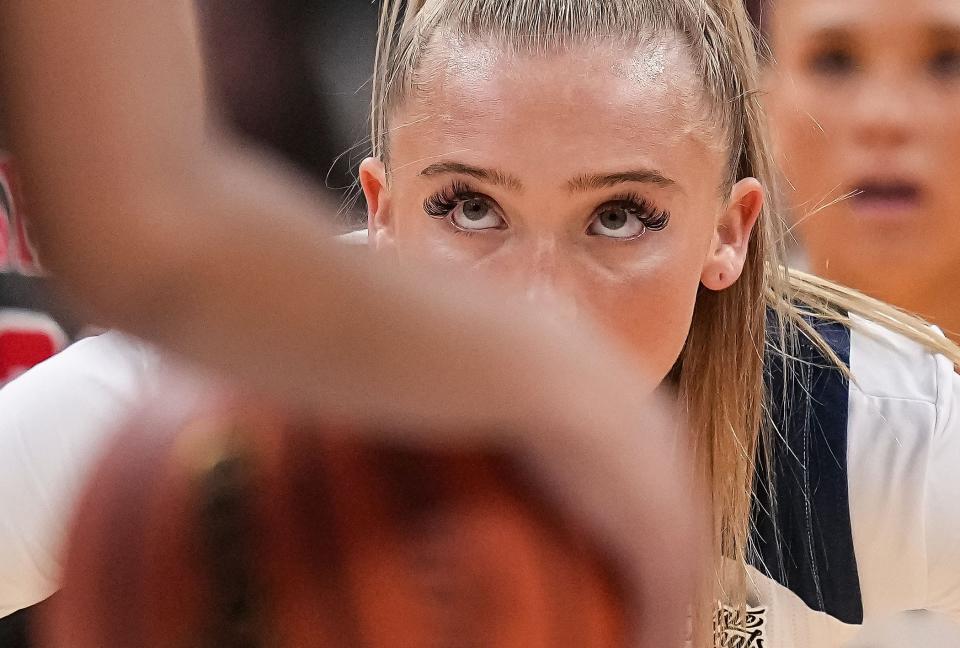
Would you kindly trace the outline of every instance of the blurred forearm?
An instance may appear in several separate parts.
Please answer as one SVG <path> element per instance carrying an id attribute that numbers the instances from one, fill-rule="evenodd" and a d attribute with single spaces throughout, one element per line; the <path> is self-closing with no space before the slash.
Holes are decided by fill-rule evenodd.
<path id="1" fill-rule="evenodd" d="M 11 0 L 0 4 L 2 74 L 10 135 L 22 168 L 32 216 L 31 227 L 43 261 L 67 290 L 108 322 L 185 356 L 297 400 L 350 415 L 399 416 L 429 421 L 477 419 L 479 408 L 515 420 L 531 385 L 517 391 L 528 363 L 512 352 L 516 367 L 503 367 L 497 348 L 529 349 L 542 332 L 530 312 L 503 307 L 502 295 L 484 287 L 469 291 L 423 276 L 380 268 L 373 260 L 332 242 L 319 217 L 328 208 L 320 196 L 287 171 L 258 158 L 209 126 L 194 16 L 189 2 L 108 0 L 66 3 Z M 464 374 L 477 384 L 499 386 L 502 392 L 488 394 L 498 407 L 479 407 Z M 550 345 L 542 344 L 527 357 L 546 360 Z"/>

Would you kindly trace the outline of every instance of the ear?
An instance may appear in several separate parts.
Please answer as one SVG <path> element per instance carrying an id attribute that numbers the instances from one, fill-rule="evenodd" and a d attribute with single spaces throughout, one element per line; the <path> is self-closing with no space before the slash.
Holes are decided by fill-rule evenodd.
<path id="1" fill-rule="evenodd" d="M 394 220 L 391 216 L 390 190 L 386 178 L 385 166 L 379 158 L 368 157 L 362 162 L 359 168 L 359 179 L 367 205 L 368 217 L 368 241 L 375 250 L 394 249 L 396 237 Z"/>
<path id="2" fill-rule="evenodd" d="M 702 285 L 711 290 L 720 291 L 730 287 L 738 280 L 742 272 L 745 262 L 752 230 L 760 213 L 764 200 L 764 193 L 760 182 L 752 177 L 740 181 L 733 187 L 725 210 L 718 221 L 716 230 L 703 269 L 701 280 Z"/>

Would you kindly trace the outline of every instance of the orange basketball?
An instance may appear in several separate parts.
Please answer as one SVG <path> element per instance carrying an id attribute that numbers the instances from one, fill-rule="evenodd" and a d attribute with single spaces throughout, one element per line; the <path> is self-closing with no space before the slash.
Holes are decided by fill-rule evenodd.
<path id="1" fill-rule="evenodd" d="M 66 562 L 64 587 L 44 625 L 45 645 L 74 648 L 132 647 L 303 648 L 602 648 L 626 646 L 625 599 L 605 561 L 555 515 L 507 458 L 478 452 L 428 452 L 344 439 L 359 438 L 326 425 L 294 422 L 237 401 L 197 407 L 197 399 L 169 397 L 143 411 L 100 466 L 78 510 Z"/>

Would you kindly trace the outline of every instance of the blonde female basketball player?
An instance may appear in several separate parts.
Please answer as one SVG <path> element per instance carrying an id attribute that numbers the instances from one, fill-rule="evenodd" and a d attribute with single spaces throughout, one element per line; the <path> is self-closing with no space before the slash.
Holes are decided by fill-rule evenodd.
<path id="1" fill-rule="evenodd" d="M 693 426 L 697 467 L 712 483 L 715 568 L 697 615 L 717 609 L 718 646 L 842 646 L 871 617 L 913 608 L 959 613 L 960 584 L 953 543 L 960 530 L 960 516 L 952 509 L 960 484 L 953 475 L 959 458 L 957 348 L 916 320 L 843 288 L 784 270 L 780 262 L 783 233 L 768 143 L 755 93 L 758 73 L 749 23 L 740 0 L 628 0 L 576 2 L 536 0 L 430 0 L 385 10 L 376 79 L 373 135 L 375 154 L 360 170 L 370 212 L 370 246 L 401 268 L 423 264 L 457 284 L 479 273 L 524 289 L 531 299 L 568 319 L 601 322 L 598 345 L 613 339 L 656 382 L 674 386 Z M 83 380 L 70 379 L 77 366 L 109 361 L 123 369 L 86 390 L 98 413 L 90 417 L 79 404 L 68 425 L 80 436 L 146 383 L 149 353 L 112 335 L 81 346 L 17 381 L 3 395 L 4 434 L 11 420 L 29 421 L 32 439 L 61 421 L 47 411 L 53 381 L 69 391 L 85 390 Z M 32 565 L 15 562 L 6 568 L 38 591 L 52 586 Z M 616 408 L 642 393 L 625 393 L 612 374 L 609 395 L 594 402 L 597 409 Z M 472 394 L 477 407 L 497 408 L 501 397 L 480 384 Z M 50 537 L 33 537 L 30 542 L 56 544 Z"/>
<path id="2" fill-rule="evenodd" d="M 752 613 L 721 615 L 721 642 L 761 641 L 773 646 L 840 645 L 865 618 L 900 609 L 932 609 L 960 614 L 959 581 L 949 547 L 960 529 L 948 501 L 958 490 L 946 456 L 960 447 L 952 416 L 956 348 L 885 306 L 812 278 L 783 273 L 779 260 L 783 237 L 768 145 L 755 95 L 757 73 L 750 27 L 740 2 L 509 3 L 464 0 L 425 4 L 419 13 L 408 12 L 396 32 L 386 20 L 377 78 L 373 139 L 377 156 L 361 167 L 373 245 L 404 260 L 435 256 L 449 263 L 522 284 L 536 297 L 586 312 L 632 349 L 657 378 L 675 384 L 695 426 L 700 462 L 712 480 L 717 552 L 747 564 Z M 720 598 L 736 604 L 744 584 L 736 578 L 723 584 Z M 949 358 L 924 360 L 924 347 L 943 351 Z M 893 559 L 908 567 L 893 577 L 888 567 Z M 916 390 L 933 371 L 936 388 Z M 852 381 L 837 366 L 850 365 Z M 922 343 L 908 343 L 891 329 Z"/>

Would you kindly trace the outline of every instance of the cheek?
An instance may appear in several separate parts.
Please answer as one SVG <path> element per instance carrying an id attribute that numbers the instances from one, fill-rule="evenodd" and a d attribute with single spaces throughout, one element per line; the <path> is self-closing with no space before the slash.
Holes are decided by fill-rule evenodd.
<path id="1" fill-rule="evenodd" d="M 443 264 L 450 263 L 469 267 L 477 255 L 472 246 L 466 241 L 469 237 L 456 235 L 451 232 L 449 227 L 426 214 L 421 203 L 410 197 L 399 193 L 391 206 L 391 217 L 393 234 L 390 238 L 392 251 L 402 265 Z"/>
<path id="2" fill-rule="evenodd" d="M 687 259 L 688 263 L 674 257 L 657 261 L 646 266 L 610 272 L 582 274 L 577 286 L 578 302 L 582 310 L 586 312 L 658 378 L 663 379 L 675 363 L 681 352 L 689 330 L 698 291 L 701 268 L 695 256 Z M 678 267 L 686 267 L 688 271 L 678 273 Z"/>
<path id="3" fill-rule="evenodd" d="M 420 208 L 408 204 L 396 217 L 395 247 L 398 259 L 405 264 L 444 264 L 450 275 L 480 273 L 521 292 L 529 300 L 546 305 L 544 311 L 560 317 L 587 317 L 599 324 L 601 332 L 617 342 L 658 378 L 664 378 L 679 356 L 688 333 L 710 235 L 706 228 L 692 228 L 691 219 L 677 218 L 671 227 L 637 244 L 608 245 L 592 240 L 529 236 L 525 234 L 455 235 L 442 223 L 425 216 Z"/>
<path id="4" fill-rule="evenodd" d="M 960 120 L 956 119 L 960 111 L 960 88 L 956 88 L 941 101 L 934 112 L 924 120 L 923 141 L 926 146 L 929 163 L 926 170 L 931 174 L 928 183 L 942 193 L 943 203 L 933 206 L 943 217 L 943 224 L 954 231 L 960 231 L 960 218 L 956 218 L 957 211 L 960 206 L 960 183 L 955 182 L 960 173 Z"/>
<path id="5" fill-rule="evenodd" d="M 476 235 L 458 234 L 451 231 L 444 223 L 428 222 L 398 231 L 396 241 L 396 255 L 402 265 L 420 265 L 443 266 L 451 272 L 479 272 L 490 275 L 502 274 L 507 268 L 500 267 L 497 251 L 500 246 L 490 237 L 480 234 Z"/>

